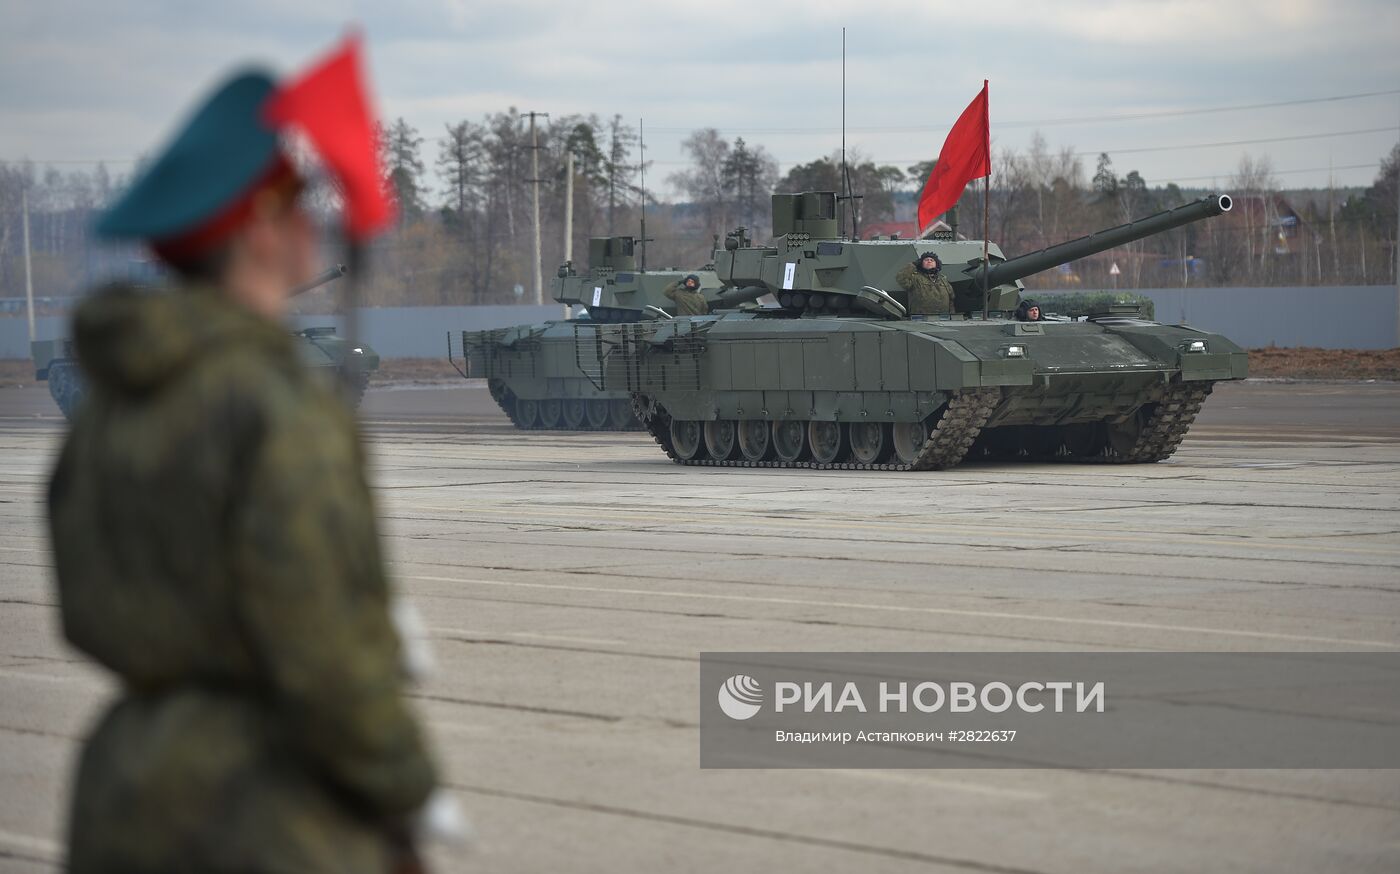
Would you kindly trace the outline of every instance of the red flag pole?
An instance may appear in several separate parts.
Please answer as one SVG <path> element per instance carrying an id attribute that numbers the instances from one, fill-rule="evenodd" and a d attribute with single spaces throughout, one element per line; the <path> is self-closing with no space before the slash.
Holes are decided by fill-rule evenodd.
<path id="1" fill-rule="evenodd" d="M 990 290 L 988 286 L 989 276 L 989 212 L 990 182 L 992 170 L 992 164 L 990 148 L 989 117 L 989 81 L 984 79 L 984 93 L 987 97 L 984 101 L 984 109 L 983 128 L 986 138 L 987 174 L 984 178 L 984 234 L 983 268 L 984 322 L 989 316 L 989 302 Z"/>

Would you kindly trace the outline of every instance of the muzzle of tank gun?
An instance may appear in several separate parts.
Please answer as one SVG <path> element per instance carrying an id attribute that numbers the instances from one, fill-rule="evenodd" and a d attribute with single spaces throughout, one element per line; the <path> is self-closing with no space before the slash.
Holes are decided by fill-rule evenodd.
<path id="1" fill-rule="evenodd" d="M 987 277 L 986 287 L 991 288 L 1012 282 L 1065 263 L 1191 223 L 1223 214 L 1232 208 L 1232 198 L 1227 193 L 1209 196 L 1111 228 L 1101 230 L 1083 237 L 991 265 Z M 961 272 L 979 288 L 984 286 L 981 262 L 970 262 Z"/>
<path id="2" fill-rule="evenodd" d="M 348 272 L 346 266 L 342 264 L 337 264 L 321 272 L 307 282 L 297 286 L 290 291 L 290 296 L 297 296 L 315 289 L 339 278 Z"/>

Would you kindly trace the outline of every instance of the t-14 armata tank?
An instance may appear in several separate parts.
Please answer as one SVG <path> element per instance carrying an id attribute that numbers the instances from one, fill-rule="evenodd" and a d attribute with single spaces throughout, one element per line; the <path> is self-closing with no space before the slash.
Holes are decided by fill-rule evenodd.
<path id="1" fill-rule="evenodd" d="M 1213 196 L 1008 261 L 994 244 L 983 264 L 983 242 L 956 239 L 854 241 L 838 237 L 833 193 L 774 195 L 774 244 L 749 247 L 742 231 L 732 233 L 714 263 L 730 300 L 771 295 L 772 303 L 757 309 L 639 324 L 597 326 L 578 333 L 580 362 L 601 390 L 630 393 L 635 413 L 669 457 L 683 464 L 897 470 L 944 469 L 969 458 L 1044 459 L 1104 462 L 1156 462 L 1173 454 L 1215 382 L 1247 376 L 1247 354 L 1221 335 L 1144 320 L 1135 307 L 1113 307 L 1077 320 L 1018 321 L 1015 316 L 1024 277 L 1066 262 L 1230 210 L 1229 196 Z M 895 275 L 928 250 L 936 253 L 954 293 L 952 313 L 910 317 Z"/>
<path id="2" fill-rule="evenodd" d="M 712 268 L 690 272 L 638 270 L 632 236 L 590 239 L 589 270 L 579 274 L 570 262 L 560 267 L 552 286 L 552 298 L 564 305 L 586 307 L 587 313 L 578 319 L 558 320 L 501 329 L 461 332 L 461 347 L 466 369 L 460 371 L 465 378 L 485 378 L 491 395 L 517 428 L 551 430 L 635 430 L 641 427 L 632 412 L 629 391 L 598 388 L 578 366 L 574 333 L 576 323 L 609 324 L 640 322 L 647 319 L 670 319 L 677 311 L 675 303 L 666 297 L 665 289 L 693 274 L 697 279 L 697 291 L 713 304 L 722 286 Z"/>

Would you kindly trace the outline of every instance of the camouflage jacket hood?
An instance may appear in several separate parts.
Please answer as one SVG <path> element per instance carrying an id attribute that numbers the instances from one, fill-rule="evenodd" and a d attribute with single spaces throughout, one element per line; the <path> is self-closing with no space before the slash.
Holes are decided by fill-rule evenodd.
<path id="1" fill-rule="evenodd" d="M 272 352 L 283 350 L 292 355 L 287 334 L 277 325 L 246 310 L 210 288 L 196 287 L 169 292 L 147 292 L 119 283 L 99 290 L 80 306 L 74 316 L 73 333 L 78 357 L 88 378 L 101 389 L 121 395 L 142 395 L 159 388 L 203 356 L 235 341 L 241 343 L 252 341 Z"/>

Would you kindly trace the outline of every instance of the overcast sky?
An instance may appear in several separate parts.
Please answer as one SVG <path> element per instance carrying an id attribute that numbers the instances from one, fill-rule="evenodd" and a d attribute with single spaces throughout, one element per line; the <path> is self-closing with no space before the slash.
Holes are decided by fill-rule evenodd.
<path id="1" fill-rule="evenodd" d="M 857 3 L 826 0 L 709 0 L 673 3 L 636 0 L 399 0 L 393 3 L 275 0 L 0 0 L 0 160 L 30 159 L 72 170 L 106 159 L 118 173 L 161 142 L 194 100 L 240 62 L 257 61 L 288 74 L 330 48 L 352 21 L 363 25 L 381 114 L 406 119 L 427 137 L 430 167 L 444 124 L 507 108 L 645 119 L 651 186 L 666 197 L 665 175 L 684 165 L 679 143 L 691 129 L 710 126 L 768 148 L 784 170 L 840 147 L 842 26 L 847 28 L 847 143 L 870 158 L 902 167 L 935 156 L 952 121 L 989 78 L 994 147 L 1024 148 L 1037 129 L 1054 148 L 1074 147 L 1092 175 L 1096 153 L 1109 151 L 1119 175 L 1136 168 L 1152 183 L 1224 184 L 1244 153 L 1270 157 L 1283 186 L 1326 186 L 1331 172 L 1340 185 L 1367 185 L 1400 134 L 1400 4 L 1392 0 L 1098 0 Z"/>

